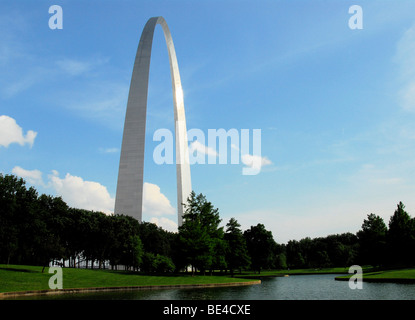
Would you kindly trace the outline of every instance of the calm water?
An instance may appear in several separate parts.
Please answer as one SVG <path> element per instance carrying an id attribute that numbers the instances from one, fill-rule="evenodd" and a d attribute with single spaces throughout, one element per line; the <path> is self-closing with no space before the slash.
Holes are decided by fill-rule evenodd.
<path id="1" fill-rule="evenodd" d="M 144 290 L 120 292 L 114 292 L 79 294 L 75 294 L 48 296 L 30 297 L 30 299 L 67 299 L 120 300 L 238 300 L 355 300 L 415 300 L 415 284 L 375 283 L 363 283 L 363 289 L 350 289 L 347 281 L 334 281 L 335 275 L 331 274 L 329 275 L 299 275 L 287 277 L 281 277 L 262 279 L 261 285 L 255 285 L 239 287 L 206 288 L 192 289 L 176 289 Z"/>

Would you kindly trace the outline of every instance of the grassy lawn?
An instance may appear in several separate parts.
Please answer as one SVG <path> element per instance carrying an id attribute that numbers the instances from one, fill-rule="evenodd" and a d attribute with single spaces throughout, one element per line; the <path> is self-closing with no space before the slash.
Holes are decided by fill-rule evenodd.
<path id="1" fill-rule="evenodd" d="M 281 271 L 282 273 L 290 275 L 301 274 L 323 274 L 330 273 L 328 274 L 344 273 L 348 273 L 348 268 L 341 267 L 338 267 L 334 268 L 329 268 L 309 269 L 295 269 L 291 270 Z"/>
<path id="2" fill-rule="evenodd" d="M 256 279 L 260 277 L 268 277 L 290 275 L 331 273 L 335 274 L 343 273 L 348 274 L 348 268 L 299 269 L 287 270 L 263 270 L 260 274 L 252 272 L 244 272 L 233 277 L 229 275 L 199 275 L 193 276 L 185 274 L 173 275 L 146 275 L 137 273 L 121 271 L 63 268 L 63 289 L 76 288 L 107 287 L 142 286 L 173 285 L 204 284 L 217 284 L 224 283 L 245 282 Z M 38 266 L 4 265 L 0 265 L 0 292 L 24 291 L 33 290 L 42 290 L 49 289 L 49 280 L 53 274 L 49 274 L 47 267 L 42 274 L 42 267 Z M 399 270 L 392 270 L 372 272 L 366 270 L 363 275 L 363 279 L 369 281 L 372 279 L 382 281 L 415 281 L 415 269 L 401 269 Z M 346 275 L 335 278 L 338 279 L 347 279 L 352 275 Z"/>
<path id="3" fill-rule="evenodd" d="M 226 276 L 197 275 L 193 277 L 189 274 L 159 276 L 153 275 L 145 275 L 123 271 L 100 270 L 63 268 L 63 288 L 79 288 L 102 287 L 135 286 L 170 285 L 201 284 L 245 282 L 250 280 L 239 278 L 233 278 Z M 35 266 L 3 265 L 0 264 L 0 292 L 39 290 L 49 289 L 49 278 L 54 275 L 48 273 L 47 267 L 42 274 L 42 267 Z"/>
<path id="4" fill-rule="evenodd" d="M 303 269 L 281 270 L 263 270 L 260 274 L 252 272 L 243 272 L 240 274 L 235 274 L 235 277 L 244 278 L 255 278 L 264 277 L 283 276 L 287 275 L 316 274 L 327 274 L 325 273 L 333 274 L 348 273 L 348 268 L 339 267 L 341 268 L 330 268 L 308 269 Z"/>
<path id="5" fill-rule="evenodd" d="M 382 281 L 404 281 L 415 282 L 415 269 L 410 269 L 388 270 L 383 271 L 369 272 L 363 272 L 363 281 L 367 280 L 368 281 L 377 281 L 375 280 Z M 351 275 L 347 275 L 349 276 L 344 276 L 338 277 L 335 279 L 347 279 L 351 277 Z"/>

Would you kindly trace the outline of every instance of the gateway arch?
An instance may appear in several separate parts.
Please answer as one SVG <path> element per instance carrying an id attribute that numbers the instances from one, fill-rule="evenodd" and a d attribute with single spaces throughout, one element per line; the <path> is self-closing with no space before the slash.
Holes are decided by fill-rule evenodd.
<path id="1" fill-rule="evenodd" d="M 148 20 L 143 30 L 139 43 L 134 64 L 130 86 L 126 112 L 122 143 L 117 186 L 114 213 L 119 214 L 125 214 L 135 217 L 138 221 L 142 222 L 143 180 L 147 100 L 150 62 L 153 36 L 156 25 L 160 24 L 163 30 L 169 57 L 171 77 L 172 81 L 175 131 L 177 186 L 178 225 L 181 226 L 184 209 L 183 205 L 192 191 L 188 149 L 188 144 L 183 94 L 178 65 L 174 46 L 170 31 L 166 22 L 163 17 L 153 17 Z"/>

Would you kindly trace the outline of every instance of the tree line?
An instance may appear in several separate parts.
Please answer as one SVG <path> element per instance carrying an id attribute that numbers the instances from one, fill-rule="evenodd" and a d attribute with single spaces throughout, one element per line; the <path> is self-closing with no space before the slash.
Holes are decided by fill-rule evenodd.
<path id="1" fill-rule="evenodd" d="M 405 207 L 403 203 L 399 202 L 387 225 L 381 216 L 370 213 L 364 220 L 360 230 L 355 234 L 347 233 L 312 239 L 306 238 L 299 241 L 291 240 L 285 246 L 285 250 L 282 254 L 286 260 L 286 266 L 293 268 L 307 268 L 343 266 L 350 266 L 354 264 L 363 265 L 368 265 L 381 268 L 406 267 L 413 267 L 415 264 L 415 218 L 413 218 L 405 211 Z"/>
<path id="2" fill-rule="evenodd" d="M 410 217 L 403 204 L 399 203 L 387 226 L 381 217 L 371 213 L 363 222 L 362 227 L 356 234 L 346 233 L 311 239 L 291 240 L 286 244 L 278 244 L 262 223 L 243 231 L 236 218 L 231 218 L 224 228 L 217 208 L 202 194 L 190 193 L 182 224 L 176 233 L 166 231 L 152 223 L 138 221 L 133 217 L 118 214 L 108 215 L 101 212 L 72 208 L 67 205 L 62 198 L 40 194 L 32 187 L 27 187 L 24 180 L 13 175 L 0 175 L 0 263 L 41 265 L 46 266 L 52 263 L 70 267 L 109 267 L 116 269 L 120 266 L 126 269 L 148 272 L 175 272 L 188 269 L 205 273 L 213 270 L 233 273 L 248 269 L 260 272 L 264 269 L 346 267 L 354 264 L 380 266 L 412 266 L 415 262 L 415 219 Z"/>

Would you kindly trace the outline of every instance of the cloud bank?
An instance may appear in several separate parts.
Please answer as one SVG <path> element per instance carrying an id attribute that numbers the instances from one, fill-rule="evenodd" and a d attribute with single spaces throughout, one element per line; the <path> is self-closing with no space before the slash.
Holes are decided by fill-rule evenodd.
<path id="1" fill-rule="evenodd" d="M 111 196 L 106 187 L 98 182 L 90 181 L 86 180 L 81 177 L 67 173 L 62 179 L 56 170 L 52 170 L 52 173 L 47 176 L 47 183 L 43 179 L 43 173 L 39 170 L 27 170 L 16 165 L 12 170 L 12 173 L 24 179 L 30 184 L 34 186 L 41 186 L 52 190 L 57 196 L 61 196 L 66 203 L 71 207 L 102 212 L 108 214 L 112 214 L 115 202 L 115 198 Z M 172 206 L 168 198 L 161 192 L 160 187 L 155 184 L 145 182 L 143 186 L 143 214 L 147 215 L 151 222 L 169 231 L 177 231 L 177 223 L 163 216 L 165 215 L 173 215 L 177 212 Z"/>
<path id="2" fill-rule="evenodd" d="M 58 172 L 54 170 L 52 174 L 49 177 L 49 183 L 51 188 L 68 203 L 69 206 L 88 210 L 99 211 L 109 214 L 113 212 L 114 204 L 115 199 L 111 197 L 106 187 L 97 182 L 90 181 L 86 181 L 80 177 L 71 175 L 72 174 L 67 173 L 64 178 L 60 178 Z"/>
<path id="3" fill-rule="evenodd" d="M 165 214 L 170 215 L 174 215 L 175 211 L 167 197 L 160 191 L 160 187 L 154 184 L 149 183 L 145 182 L 143 188 L 143 214 L 147 214 L 156 216 L 160 216 Z"/>

